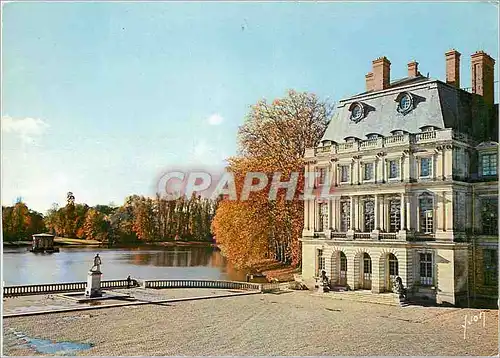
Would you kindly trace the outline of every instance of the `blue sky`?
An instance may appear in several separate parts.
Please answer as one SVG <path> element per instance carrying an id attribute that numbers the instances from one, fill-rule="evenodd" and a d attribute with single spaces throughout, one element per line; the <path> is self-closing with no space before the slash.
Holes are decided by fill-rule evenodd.
<path id="1" fill-rule="evenodd" d="M 406 77 L 408 61 L 416 59 L 421 72 L 435 78 L 445 79 L 445 52 L 453 47 L 462 53 L 461 87 L 470 87 L 470 54 L 482 48 L 494 58 L 498 58 L 498 7 L 490 3 L 218 3 L 210 2 L 110 3 L 11 3 L 3 6 L 2 57 L 2 205 L 11 205 L 19 196 L 34 210 L 44 212 L 55 202 L 64 205 L 66 191 L 73 191 L 77 201 L 92 205 L 113 202 L 120 205 L 129 194 L 153 195 L 158 175 L 167 168 L 182 165 L 194 166 L 223 164 L 226 157 L 236 154 L 236 133 L 251 105 L 262 98 L 272 99 L 284 95 L 287 89 L 310 91 L 334 101 L 365 90 L 364 75 L 371 70 L 371 60 L 384 55 L 391 59 L 391 79 Z M 494 78 L 498 81 L 498 64 Z"/>

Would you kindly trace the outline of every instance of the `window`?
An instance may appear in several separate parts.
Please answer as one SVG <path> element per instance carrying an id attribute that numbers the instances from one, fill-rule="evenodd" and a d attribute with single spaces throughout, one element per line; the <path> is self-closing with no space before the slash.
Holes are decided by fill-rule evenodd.
<path id="1" fill-rule="evenodd" d="M 340 181 L 343 183 L 349 182 L 349 166 L 347 165 L 343 165 L 341 166 L 340 167 Z"/>
<path id="2" fill-rule="evenodd" d="M 363 270 L 364 274 L 369 274 L 373 273 L 372 272 L 371 258 L 369 254 L 368 253 L 364 253 L 363 258 L 364 263 L 363 267 L 364 266 Z M 366 279 L 366 275 L 365 276 L 365 280 Z"/>
<path id="3" fill-rule="evenodd" d="M 398 161 L 394 160 L 390 160 L 388 165 L 389 167 L 389 178 L 392 179 L 397 178 L 399 175 Z"/>
<path id="4" fill-rule="evenodd" d="M 319 226 L 319 231 L 322 232 L 328 229 L 328 204 L 326 203 L 320 203 L 319 205 L 320 223 L 319 221 L 320 228 Z"/>
<path id="5" fill-rule="evenodd" d="M 420 161 L 420 177 L 430 177 L 431 175 L 431 164 L 432 166 L 431 158 L 421 158 Z"/>
<path id="6" fill-rule="evenodd" d="M 429 286 L 432 285 L 433 281 L 433 277 L 432 270 L 433 267 L 432 262 L 432 254 L 430 253 L 421 253 L 419 254 L 420 262 L 420 281 L 421 285 Z"/>
<path id="7" fill-rule="evenodd" d="M 431 132 L 435 130 L 435 127 L 433 126 L 424 126 L 426 127 L 422 127 L 421 130 L 423 132 Z"/>
<path id="8" fill-rule="evenodd" d="M 389 204 L 390 212 L 390 232 L 397 232 L 400 228 L 400 216 L 401 212 L 400 207 L 400 200 L 398 199 L 392 199 Z"/>
<path id="9" fill-rule="evenodd" d="M 497 154 L 484 154 L 481 156 L 482 172 L 481 170 L 482 176 L 493 176 L 497 175 Z"/>
<path id="10" fill-rule="evenodd" d="M 321 185 L 326 184 L 327 170 L 327 168 L 322 167 L 324 168 L 319 168 L 319 173 L 318 184 Z"/>
<path id="11" fill-rule="evenodd" d="M 374 201 L 372 200 L 365 200 L 363 210 L 364 208 L 364 232 L 370 232 L 374 230 L 375 229 L 374 220 Z"/>
<path id="12" fill-rule="evenodd" d="M 498 235 L 498 198 L 495 197 L 491 198 L 481 198 L 481 211 L 482 229 L 482 233 L 488 235 Z"/>
<path id="13" fill-rule="evenodd" d="M 433 233 L 433 199 L 431 195 L 424 193 L 426 194 L 422 194 L 419 200 L 419 220 L 420 232 L 427 233 L 425 234 Z"/>
<path id="14" fill-rule="evenodd" d="M 373 180 L 374 164 L 372 163 L 368 163 L 364 164 L 364 180 L 369 181 L 369 180 Z"/>
<path id="15" fill-rule="evenodd" d="M 408 111 L 411 107 L 411 98 L 409 97 L 410 96 L 406 94 L 402 96 L 399 103 L 400 109 L 403 111 Z"/>
<path id="16" fill-rule="evenodd" d="M 484 285 L 489 286 L 496 286 L 498 281 L 498 251 L 495 249 L 484 249 L 483 252 L 484 277 Z"/>
<path id="17" fill-rule="evenodd" d="M 320 276 L 323 269 L 324 270 L 325 268 L 325 259 L 323 256 L 323 251 L 322 249 L 318 249 L 317 252 L 317 276 Z"/>
<path id="18" fill-rule="evenodd" d="M 348 201 L 342 201 L 341 204 L 341 232 L 345 232 L 349 230 L 350 228 L 350 202 Z"/>
<path id="19" fill-rule="evenodd" d="M 368 140 L 375 140 L 380 136 L 377 134 L 369 134 L 367 137 Z"/>
<path id="20" fill-rule="evenodd" d="M 364 114 L 364 111 L 362 105 L 358 103 L 355 103 L 352 107 L 350 119 L 354 122 L 358 122 L 359 121 L 363 118 Z"/>

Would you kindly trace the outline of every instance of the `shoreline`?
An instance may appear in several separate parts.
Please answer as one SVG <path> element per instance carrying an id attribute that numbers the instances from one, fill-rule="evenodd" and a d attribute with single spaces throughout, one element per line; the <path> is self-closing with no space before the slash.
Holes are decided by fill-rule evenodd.
<path id="1" fill-rule="evenodd" d="M 54 242 L 55 246 L 104 246 L 112 248 L 132 247 L 143 246 L 161 246 L 165 247 L 186 246 L 206 247 L 217 248 L 218 250 L 218 245 L 214 243 L 210 242 L 188 241 L 173 241 L 151 242 L 143 242 L 119 244 L 110 246 L 105 242 L 101 242 L 94 240 L 73 239 L 67 238 L 55 237 Z M 32 241 L 26 241 L 23 240 L 19 241 L 3 241 L 3 247 L 26 247 L 32 245 Z"/>

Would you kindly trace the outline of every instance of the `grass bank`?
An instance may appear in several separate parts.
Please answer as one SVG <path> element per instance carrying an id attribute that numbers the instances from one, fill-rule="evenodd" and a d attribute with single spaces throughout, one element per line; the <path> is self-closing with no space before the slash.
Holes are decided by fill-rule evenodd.
<path id="1" fill-rule="evenodd" d="M 277 280 L 281 282 L 286 282 L 294 280 L 294 274 L 300 273 L 300 268 L 284 264 L 280 262 L 270 259 L 266 259 L 257 262 L 251 265 L 248 269 L 252 272 L 260 273 L 264 274 L 269 281 Z"/>

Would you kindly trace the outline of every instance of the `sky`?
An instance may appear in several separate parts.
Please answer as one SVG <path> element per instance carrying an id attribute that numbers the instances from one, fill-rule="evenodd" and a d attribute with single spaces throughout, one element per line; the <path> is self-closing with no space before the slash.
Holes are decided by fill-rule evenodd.
<path id="1" fill-rule="evenodd" d="M 365 90 L 365 74 L 371 71 L 371 60 L 385 55 L 391 62 L 391 79 L 406 77 L 408 61 L 417 60 L 421 74 L 445 80 L 445 52 L 453 47 L 461 53 L 461 87 L 470 87 L 470 54 L 482 49 L 498 59 L 498 6 L 491 3 L 429 3 L 257 2 L 152 2 L 31 3 L 2 4 L 2 205 L 13 205 L 19 197 L 32 209 L 45 213 L 54 202 L 64 206 L 67 192 L 72 190 L 78 202 L 90 205 L 115 203 L 120 206 L 128 195 L 154 195 L 159 175 L 171 167 L 223 166 L 226 158 L 237 154 L 237 132 L 252 104 L 261 99 L 271 100 L 285 95 L 288 89 L 307 91 L 334 102 Z M 498 77 L 498 62 L 495 66 L 495 81 Z"/>

